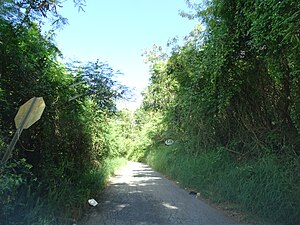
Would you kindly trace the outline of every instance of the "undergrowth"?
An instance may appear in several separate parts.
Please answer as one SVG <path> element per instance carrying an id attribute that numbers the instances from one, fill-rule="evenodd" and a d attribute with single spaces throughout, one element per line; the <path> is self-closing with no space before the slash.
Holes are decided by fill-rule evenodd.
<path id="1" fill-rule="evenodd" d="M 274 155 L 267 155 L 261 158 L 255 160 L 244 162 L 235 160 L 227 151 L 222 148 L 204 153 L 200 153 L 196 156 L 182 151 L 177 150 L 181 148 L 179 145 L 167 146 L 159 145 L 147 155 L 147 162 L 157 170 L 178 181 L 182 186 L 191 188 L 200 192 L 203 197 L 208 198 L 215 202 L 229 202 L 237 204 L 241 210 L 258 216 L 272 222 L 272 224 L 279 224 L 294 225 L 299 224 L 300 206 L 299 175 L 296 171 L 298 161 L 294 159 L 283 162 Z"/>
<path id="2" fill-rule="evenodd" d="M 94 169 L 87 172 L 79 178 L 77 183 L 67 178 L 61 179 L 56 187 L 48 191 L 46 195 L 41 192 L 43 192 L 42 188 L 37 185 L 33 185 L 32 180 L 29 184 L 22 176 L 17 179 L 9 170 L 6 175 L 1 171 L 7 182 L 0 182 L 0 192 L 6 196 L 14 196 L 14 199 L 1 199 L 0 204 L 1 208 L 0 213 L 0 224 L 3 225 L 22 224 L 27 225 L 60 225 L 69 224 L 79 219 L 87 209 L 89 206 L 87 200 L 94 197 L 96 195 L 105 187 L 108 177 L 112 175 L 117 168 L 123 165 L 128 161 L 124 158 L 105 159 L 101 165 L 97 164 Z M 27 164 L 23 160 L 21 165 L 25 168 Z M 7 175 L 13 176 L 11 178 Z"/>

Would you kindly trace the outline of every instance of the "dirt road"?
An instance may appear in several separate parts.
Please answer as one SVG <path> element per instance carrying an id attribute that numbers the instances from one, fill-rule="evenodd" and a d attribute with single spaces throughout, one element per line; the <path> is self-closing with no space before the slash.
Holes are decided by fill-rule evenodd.
<path id="1" fill-rule="evenodd" d="M 97 200 L 99 204 L 91 210 L 87 216 L 78 225 L 239 225 L 228 218 L 221 213 L 202 202 L 184 190 L 180 188 L 173 182 L 166 179 L 146 165 L 129 161 L 128 165 L 117 172 L 116 176 L 111 179 L 110 185 Z"/>

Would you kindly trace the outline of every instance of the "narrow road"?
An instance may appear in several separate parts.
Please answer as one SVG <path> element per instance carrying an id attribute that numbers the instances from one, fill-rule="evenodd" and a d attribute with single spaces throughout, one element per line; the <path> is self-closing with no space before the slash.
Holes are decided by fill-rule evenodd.
<path id="1" fill-rule="evenodd" d="M 175 183 L 166 179 L 146 165 L 141 163 L 129 162 L 128 165 L 117 172 L 115 177 L 111 178 L 109 187 L 101 195 L 97 200 L 99 204 L 91 210 L 87 216 L 78 225 L 239 225 L 226 217 L 220 212 L 212 208 L 199 200 L 184 190 L 179 188 Z"/>

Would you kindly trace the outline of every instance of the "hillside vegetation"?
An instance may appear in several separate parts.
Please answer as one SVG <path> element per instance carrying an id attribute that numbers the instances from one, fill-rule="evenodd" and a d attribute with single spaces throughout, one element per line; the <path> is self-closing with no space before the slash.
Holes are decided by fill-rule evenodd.
<path id="1" fill-rule="evenodd" d="M 274 0 L 216 0 L 186 1 L 192 12 L 181 12 L 182 16 L 199 21 L 180 47 L 174 39 L 167 44 L 168 50 L 156 45 L 144 52 L 144 57 L 149 66 L 151 74 L 150 83 L 143 95 L 143 104 L 133 114 L 127 110 L 117 111 L 115 100 L 128 98 L 129 90 L 115 81 L 119 74 L 107 64 L 99 61 L 62 63 L 63 55 L 54 43 L 55 26 L 60 27 L 67 22 L 57 11 L 61 1 L 53 0 L 5 0 L 0 3 L 0 158 L 1 160 L 15 131 L 14 118 L 20 106 L 34 96 L 44 98 L 46 107 L 41 119 L 28 129 L 24 130 L 9 161 L 0 165 L 0 225 L 51 225 L 76 223 L 88 206 L 87 201 L 104 188 L 107 177 L 112 174 L 116 167 L 125 163 L 125 157 L 133 160 L 146 162 L 169 177 L 179 181 L 180 185 L 197 191 L 204 197 L 218 203 L 225 202 L 236 210 L 240 210 L 259 217 L 271 224 L 298 225 L 300 216 L 300 8 L 300 2 L 295 0 L 278 1 Z M 41 28 L 43 21 L 53 22 L 53 28 L 43 35 Z M 80 10 L 84 1 L 73 1 Z M 164 143 L 169 139 L 175 141 L 170 146 Z"/>
<path id="2" fill-rule="evenodd" d="M 94 197 L 103 189 L 106 179 L 113 171 L 115 167 L 125 162 L 124 156 L 126 155 L 124 148 L 119 147 L 118 141 L 122 141 L 122 131 L 116 123 L 118 117 L 122 117 L 121 113 L 117 113 L 115 103 L 116 99 L 124 98 L 127 89 L 115 81 L 116 73 L 110 66 L 99 61 L 82 63 L 78 62 L 73 62 L 66 64 L 61 63 L 61 53 L 55 45 L 52 38 L 55 31 L 50 31 L 44 36 L 37 21 L 45 20 L 46 16 L 62 26 L 61 22 L 65 21 L 56 11 L 58 1 L 5 1 L 0 3 L 0 142 L 0 153 L 1 159 L 15 131 L 14 118 L 20 106 L 34 96 L 42 96 L 47 106 L 40 120 L 31 127 L 23 132 L 11 157 L 6 164 L 0 165 L 0 224 L 5 225 L 26 224 L 30 225 L 69 224 L 77 220 L 88 206 L 87 200 Z"/>
<path id="3" fill-rule="evenodd" d="M 194 13 L 181 13 L 187 17 L 201 21 L 186 38 L 183 46 L 176 46 L 176 40 L 170 43 L 171 51 L 164 52 L 163 47 L 155 46 L 144 54 L 151 71 L 151 82 L 144 94 L 143 106 L 135 113 L 137 139 L 135 149 L 130 155 L 134 159 L 146 161 L 160 171 L 177 180 L 184 186 L 196 189 L 204 196 L 212 199 L 217 202 L 229 201 L 238 208 L 271 221 L 271 224 L 299 224 L 300 208 L 300 166 L 299 162 L 300 146 L 300 63 L 299 59 L 300 45 L 300 2 L 296 1 L 257 0 L 253 1 L 241 0 L 232 1 L 222 0 L 213 0 L 198 4 L 189 4 Z M 163 142 L 168 139 L 176 141 L 169 147 Z"/>

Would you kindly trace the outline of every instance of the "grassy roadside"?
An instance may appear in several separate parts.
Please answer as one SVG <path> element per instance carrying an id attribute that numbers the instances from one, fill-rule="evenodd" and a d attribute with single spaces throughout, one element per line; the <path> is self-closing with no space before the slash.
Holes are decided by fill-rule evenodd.
<path id="1" fill-rule="evenodd" d="M 299 175 L 295 173 L 296 164 L 296 160 L 287 162 L 280 162 L 279 159 L 272 155 L 265 156 L 259 159 L 245 162 L 238 162 L 232 159 L 229 153 L 225 149 L 220 149 L 200 154 L 196 156 L 180 150 L 180 146 L 176 145 L 168 146 L 160 145 L 150 152 L 146 158 L 147 163 L 157 170 L 177 181 L 183 186 L 196 190 L 201 193 L 201 196 L 216 203 L 223 203 L 225 202 L 236 205 L 241 211 L 258 216 L 274 224 L 279 224 L 294 225 L 299 224 L 300 206 Z"/>
<path id="2" fill-rule="evenodd" d="M 117 158 L 109 158 L 104 160 L 102 164 L 102 165 L 97 166 L 94 170 L 91 170 L 89 174 L 82 178 L 82 182 L 81 187 L 83 187 L 76 191 L 81 198 L 79 204 L 80 204 L 77 208 L 72 211 L 69 211 L 72 213 L 71 217 L 77 220 L 83 215 L 84 211 L 86 211 L 89 206 L 87 200 L 94 197 L 100 193 L 105 187 L 110 176 L 112 176 L 116 170 L 127 163 L 127 159 L 119 157 L 115 157 Z"/>
<path id="3" fill-rule="evenodd" d="M 61 216 L 63 221 L 58 224 L 67 224 L 74 219 L 76 221 L 80 219 L 84 213 L 89 207 L 87 200 L 99 194 L 105 187 L 110 176 L 120 167 L 126 164 L 127 160 L 125 158 L 117 157 L 115 158 L 108 158 L 103 161 L 102 164 L 95 162 L 94 168 L 89 171 L 83 176 L 78 178 L 78 182 L 72 184 L 67 182 L 61 185 L 59 192 L 56 190 L 48 196 L 50 208 L 54 209 L 56 211 L 55 215 L 59 215 L 59 210 L 65 209 L 63 216 Z"/>
<path id="4" fill-rule="evenodd" d="M 82 177 L 80 177 L 77 184 L 71 185 L 67 184 L 63 185 L 60 192 L 55 192 L 53 196 L 50 196 L 50 198 L 53 202 L 49 202 L 52 206 L 58 210 L 65 209 L 62 222 L 58 224 L 68 224 L 69 222 L 74 220 L 77 221 L 82 217 L 84 213 L 89 207 L 87 200 L 96 196 L 104 189 L 110 176 L 112 176 L 117 169 L 127 163 L 127 159 L 119 157 L 115 158 L 108 158 L 103 161 L 101 165 L 96 162 L 94 168 Z M 55 213 L 57 216 L 58 212 Z M 72 195 L 69 194 L 72 193 Z"/>
<path id="5" fill-rule="evenodd" d="M 119 167 L 124 165 L 127 163 L 127 159 L 123 158 L 108 158 L 103 161 L 102 164 L 95 162 L 94 168 L 78 176 L 76 180 L 69 178 L 63 178 L 57 181 L 57 187 L 49 190 L 46 194 L 43 189 L 35 187 L 26 183 L 20 185 L 20 187 L 16 187 L 15 193 L 16 198 L 11 201 L 6 201 L 5 206 L 0 198 L 0 215 L 6 213 L 7 217 L 0 217 L 0 224 L 7 225 L 13 224 L 36 225 L 72 224 L 75 221 L 79 220 L 89 207 L 87 200 L 96 196 L 105 188 L 108 179 Z M 2 190 L 4 185 L 4 180 L 0 180 L 0 193 L 4 192 L 6 189 Z M 19 178 L 11 177 L 7 177 L 7 182 L 10 182 Z M 12 188 L 10 191 L 14 191 Z"/>

